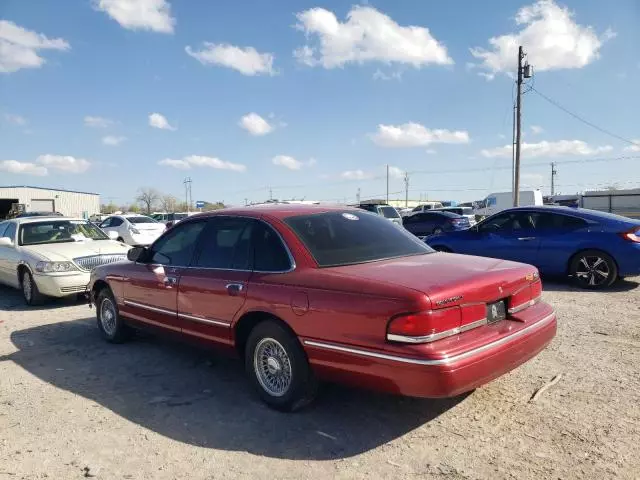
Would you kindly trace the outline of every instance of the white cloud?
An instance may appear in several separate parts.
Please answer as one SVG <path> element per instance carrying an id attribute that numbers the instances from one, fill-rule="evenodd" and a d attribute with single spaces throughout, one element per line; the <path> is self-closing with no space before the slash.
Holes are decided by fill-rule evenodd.
<path id="1" fill-rule="evenodd" d="M 318 42 L 314 45 L 304 45 L 294 50 L 294 55 L 301 63 L 311 66 L 319 65 L 328 69 L 344 66 L 349 63 L 361 64 L 374 61 L 389 63 L 408 64 L 418 68 L 431 64 L 447 65 L 455 63 L 448 55 L 446 47 L 432 36 L 428 28 L 416 26 L 401 26 L 388 16 L 369 6 L 354 6 L 347 15 L 345 22 L 339 22 L 334 13 L 323 8 L 313 8 L 296 14 L 298 22 L 296 28 L 304 32 L 308 37 L 317 36 Z"/>
<path id="2" fill-rule="evenodd" d="M 251 135 L 258 136 L 262 136 L 267 134 L 273 131 L 273 126 L 268 123 L 265 119 L 256 113 L 252 112 L 242 117 L 238 124 L 242 128 L 248 131 Z"/>
<path id="3" fill-rule="evenodd" d="M 397 167 L 393 166 L 389 166 L 389 176 L 392 178 L 399 179 L 403 179 L 405 175 L 405 171 Z"/>
<path id="4" fill-rule="evenodd" d="M 402 72 L 400 71 L 392 72 L 389 74 L 384 73 L 384 72 L 379 69 L 378 69 L 374 72 L 373 76 L 373 80 L 381 80 L 385 81 L 394 80 L 402 81 Z"/>
<path id="5" fill-rule="evenodd" d="M 158 162 L 158 164 L 168 166 L 179 169 L 187 170 L 193 167 L 208 167 L 216 169 L 237 171 L 238 172 L 242 172 L 246 171 L 246 166 L 242 164 L 238 164 L 226 161 L 213 157 L 195 155 L 191 155 L 180 159 L 164 159 Z"/>
<path id="6" fill-rule="evenodd" d="M 543 132 L 544 130 L 541 126 L 533 125 L 530 127 L 533 134 L 539 134 Z"/>
<path id="7" fill-rule="evenodd" d="M 312 157 L 305 163 L 310 167 L 315 166 L 317 164 L 317 160 L 316 159 Z"/>
<path id="8" fill-rule="evenodd" d="M 574 14 L 567 7 L 559 6 L 552 0 L 540 0 L 532 4 L 521 8 L 517 13 L 515 19 L 517 25 L 521 28 L 519 32 L 489 38 L 490 50 L 479 47 L 471 48 L 471 54 L 481 61 L 481 66 L 487 70 L 483 75 L 490 80 L 497 72 L 510 72 L 516 70 L 515 65 L 519 45 L 524 45 L 528 60 L 537 72 L 558 69 L 581 68 L 599 58 L 601 48 L 604 42 L 613 37 L 614 33 L 608 30 L 601 35 L 596 34 L 592 27 L 580 25 L 574 21 Z"/>
<path id="9" fill-rule="evenodd" d="M 106 136 L 102 138 L 102 142 L 104 145 L 111 146 L 117 146 L 119 145 L 126 140 L 126 137 L 122 136 L 106 135 L 108 136 Z"/>
<path id="10" fill-rule="evenodd" d="M 28 123 L 26 119 L 23 117 L 19 115 L 15 114 L 5 113 L 3 116 L 6 122 L 15 125 L 20 126 L 24 126 Z"/>
<path id="11" fill-rule="evenodd" d="M 521 153 L 524 158 L 543 157 L 552 157 L 574 155 L 592 155 L 610 151 L 614 148 L 610 146 L 600 146 L 594 147 L 581 140 L 561 140 L 553 142 L 543 141 L 536 143 L 521 143 Z M 482 150 L 480 155 L 490 158 L 498 157 L 511 158 L 512 154 L 512 145 L 505 145 L 505 146 Z"/>
<path id="12" fill-rule="evenodd" d="M 278 72 L 273 69 L 274 55 L 270 53 L 261 53 L 252 47 L 240 47 L 227 44 L 216 44 L 204 41 L 202 50 L 194 50 L 189 46 L 185 47 L 186 53 L 196 59 L 204 65 L 216 65 L 234 69 L 245 75 L 251 76 L 263 74 L 274 75 Z"/>
<path id="13" fill-rule="evenodd" d="M 153 113 L 148 116 L 149 125 L 155 128 L 174 131 L 176 128 L 170 125 L 167 119 L 161 114 L 157 113 Z"/>
<path id="14" fill-rule="evenodd" d="M 69 173 L 82 173 L 90 168 L 91 164 L 88 160 L 71 156 L 45 154 L 38 157 L 36 161 L 37 163 L 53 169 Z"/>
<path id="15" fill-rule="evenodd" d="M 427 149 L 426 152 L 427 154 L 432 155 L 436 154 L 438 152 L 434 149 Z"/>
<path id="16" fill-rule="evenodd" d="M 634 144 L 624 148 L 625 151 L 634 152 L 640 152 L 640 139 L 633 139 L 631 140 L 635 143 Z"/>
<path id="17" fill-rule="evenodd" d="M 171 5 L 165 0 L 93 0 L 93 4 L 95 9 L 106 13 L 124 28 L 132 30 L 148 30 L 163 33 L 173 33 L 176 20 L 171 15 Z"/>
<path id="18" fill-rule="evenodd" d="M 9 173 L 18 174 L 32 175 L 39 176 L 46 176 L 48 172 L 47 168 L 33 163 L 25 162 L 21 162 L 14 160 L 0 160 L 0 171 L 4 171 Z"/>
<path id="19" fill-rule="evenodd" d="M 340 178 L 347 180 L 362 180 L 371 178 L 371 174 L 359 169 L 357 170 L 345 171 L 340 174 Z"/>
<path id="20" fill-rule="evenodd" d="M 31 31 L 19 26 L 12 22 L 4 20 L 0 20 L 0 73 L 11 73 L 24 68 L 39 68 L 45 63 L 45 59 L 38 55 L 40 50 L 50 50 L 67 51 L 72 47 L 64 40 L 60 38 L 50 39 L 44 35 Z"/>
<path id="21" fill-rule="evenodd" d="M 84 122 L 85 126 L 95 128 L 106 128 L 113 124 L 113 121 L 102 117 L 96 116 L 84 116 Z"/>
<path id="22" fill-rule="evenodd" d="M 303 167 L 303 163 L 290 156 L 282 155 L 278 155 L 272 158 L 272 163 L 275 165 L 284 167 L 291 170 L 299 170 Z"/>
<path id="23" fill-rule="evenodd" d="M 468 132 L 464 131 L 453 131 L 442 129 L 429 129 L 420 124 L 410 122 L 398 126 L 379 124 L 377 133 L 370 135 L 371 139 L 378 145 L 385 147 L 412 147 L 425 146 L 435 143 L 469 143 L 469 137 Z"/>

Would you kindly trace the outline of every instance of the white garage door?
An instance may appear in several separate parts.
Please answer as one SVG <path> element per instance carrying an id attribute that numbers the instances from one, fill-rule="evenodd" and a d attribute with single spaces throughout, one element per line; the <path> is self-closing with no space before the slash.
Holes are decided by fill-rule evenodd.
<path id="1" fill-rule="evenodd" d="M 39 212 L 54 212 L 54 200 L 44 199 L 32 199 L 30 206 L 30 211 Z"/>

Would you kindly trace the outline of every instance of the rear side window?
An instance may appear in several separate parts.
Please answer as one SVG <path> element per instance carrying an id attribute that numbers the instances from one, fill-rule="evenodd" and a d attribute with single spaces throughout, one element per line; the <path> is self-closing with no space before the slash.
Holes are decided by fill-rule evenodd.
<path id="1" fill-rule="evenodd" d="M 587 227 L 588 223 L 584 220 L 576 217 L 558 214 L 548 213 L 543 213 L 533 215 L 536 217 L 535 224 L 536 229 L 561 229 L 574 230 Z"/>
<path id="2" fill-rule="evenodd" d="M 249 270 L 251 266 L 251 247 L 252 219 L 237 217 L 220 217 L 209 220 L 199 243 L 197 256 L 194 262 L 194 267 L 236 270 Z"/>
<path id="3" fill-rule="evenodd" d="M 252 234 L 252 243 L 254 259 L 254 270 L 262 272 L 283 272 L 291 269 L 292 264 L 287 251 L 281 240 L 279 235 L 269 226 L 259 221 L 255 221 Z"/>
<path id="4" fill-rule="evenodd" d="M 110 222 L 109 227 L 115 227 L 119 226 L 123 224 L 123 220 L 122 219 L 117 217 L 113 217 Z"/>
<path id="5" fill-rule="evenodd" d="M 380 206 L 380 211 L 385 218 L 399 218 L 399 215 L 395 208 L 394 208 L 390 206 L 382 206 L 381 208 Z"/>
<path id="6" fill-rule="evenodd" d="M 205 228 L 205 223 L 201 221 L 182 224 L 172 229 L 161 237 L 154 243 L 151 253 L 151 263 L 164 265 L 177 266 L 187 266 L 190 264 L 197 241 L 201 232 Z"/>

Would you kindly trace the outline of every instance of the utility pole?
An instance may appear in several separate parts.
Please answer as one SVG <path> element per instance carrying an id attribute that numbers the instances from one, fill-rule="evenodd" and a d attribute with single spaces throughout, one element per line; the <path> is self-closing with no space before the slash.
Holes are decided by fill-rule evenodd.
<path id="1" fill-rule="evenodd" d="M 512 179 L 512 196 L 514 195 L 515 189 L 515 155 L 516 133 L 516 105 L 514 105 L 513 108 L 512 131 L 512 169 L 511 173 Z M 515 202 L 515 197 L 511 199 Z"/>
<path id="2" fill-rule="evenodd" d="M 273 199 L 273 193 L 271 188 L 269 188 L 269 198 L 271 202 Z"/>
<path id="3" fill-rule="evenodd" d="M 555 176 L 557 175 L 556 164 L 557 163 L 553 162 L 551 164 L 551 196 L 555 196 Z"/>
<path id="4" fill-rule="evenodd" d="M 248 199 L 246 198 L 244 199 L 245 205 L 246 207 L 248 204 Z"/>
<path id="5" fill-rule="evenodd" d="M 357 202 L 357 204 L 360 204 L 361 195 L 361 191 L 360 187 L 358 187 L 356 196 Z"/>
<path id="6" fill-rule="evenodd" d="M 521 110 L 522 92 L 523 74 L 522 63 L 524 56 L 523 47 L 519 45 L 518 54 L 517 89 L 516 112 L 516 137 L 515 154 L 513 198 L 515 207 L 519 206 L 520 170 L 521 137 Z"/>
<path id="7" fill-rule="evenodd" d="M 386 202 L 388 205 L 389 199 L 389 166 L 387 163 L 386 168 Z"/>
<path id="8" fill-rule="evenodd" d="M 404 179 L 405 187 L 405 208 L 408 208 L 408 197 L 409 181 L 409 177 L 408 172 L 405 171 Z"/>
<path id="9" fill-rule="evenodd" d="M 192 180 L 190 177 L 186 177 L 184 181 L 185 189 L 185 202 L 187 205 L 187 212 L 190 212 L 191 202 L 192 197 L 191 196 L 191 188 Z"/>

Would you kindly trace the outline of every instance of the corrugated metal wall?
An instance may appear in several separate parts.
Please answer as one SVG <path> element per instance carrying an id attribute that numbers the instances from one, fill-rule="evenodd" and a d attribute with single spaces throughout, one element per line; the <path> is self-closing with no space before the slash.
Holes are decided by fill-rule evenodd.
<path id="1" fill-rule="evenodd" d="M 90 216 L 100 212 L 100 197 L 96 194 L 79 193 L 75 192 L 24 187 L 0 187 L 0 198 L 11 199 L 19 199 L 19 203 L 25 203 L 27 212 L 31 210 L 31 200 L 53 200 L 56 211 L 61 213 L 66 216 L 77 217 Z"/>

